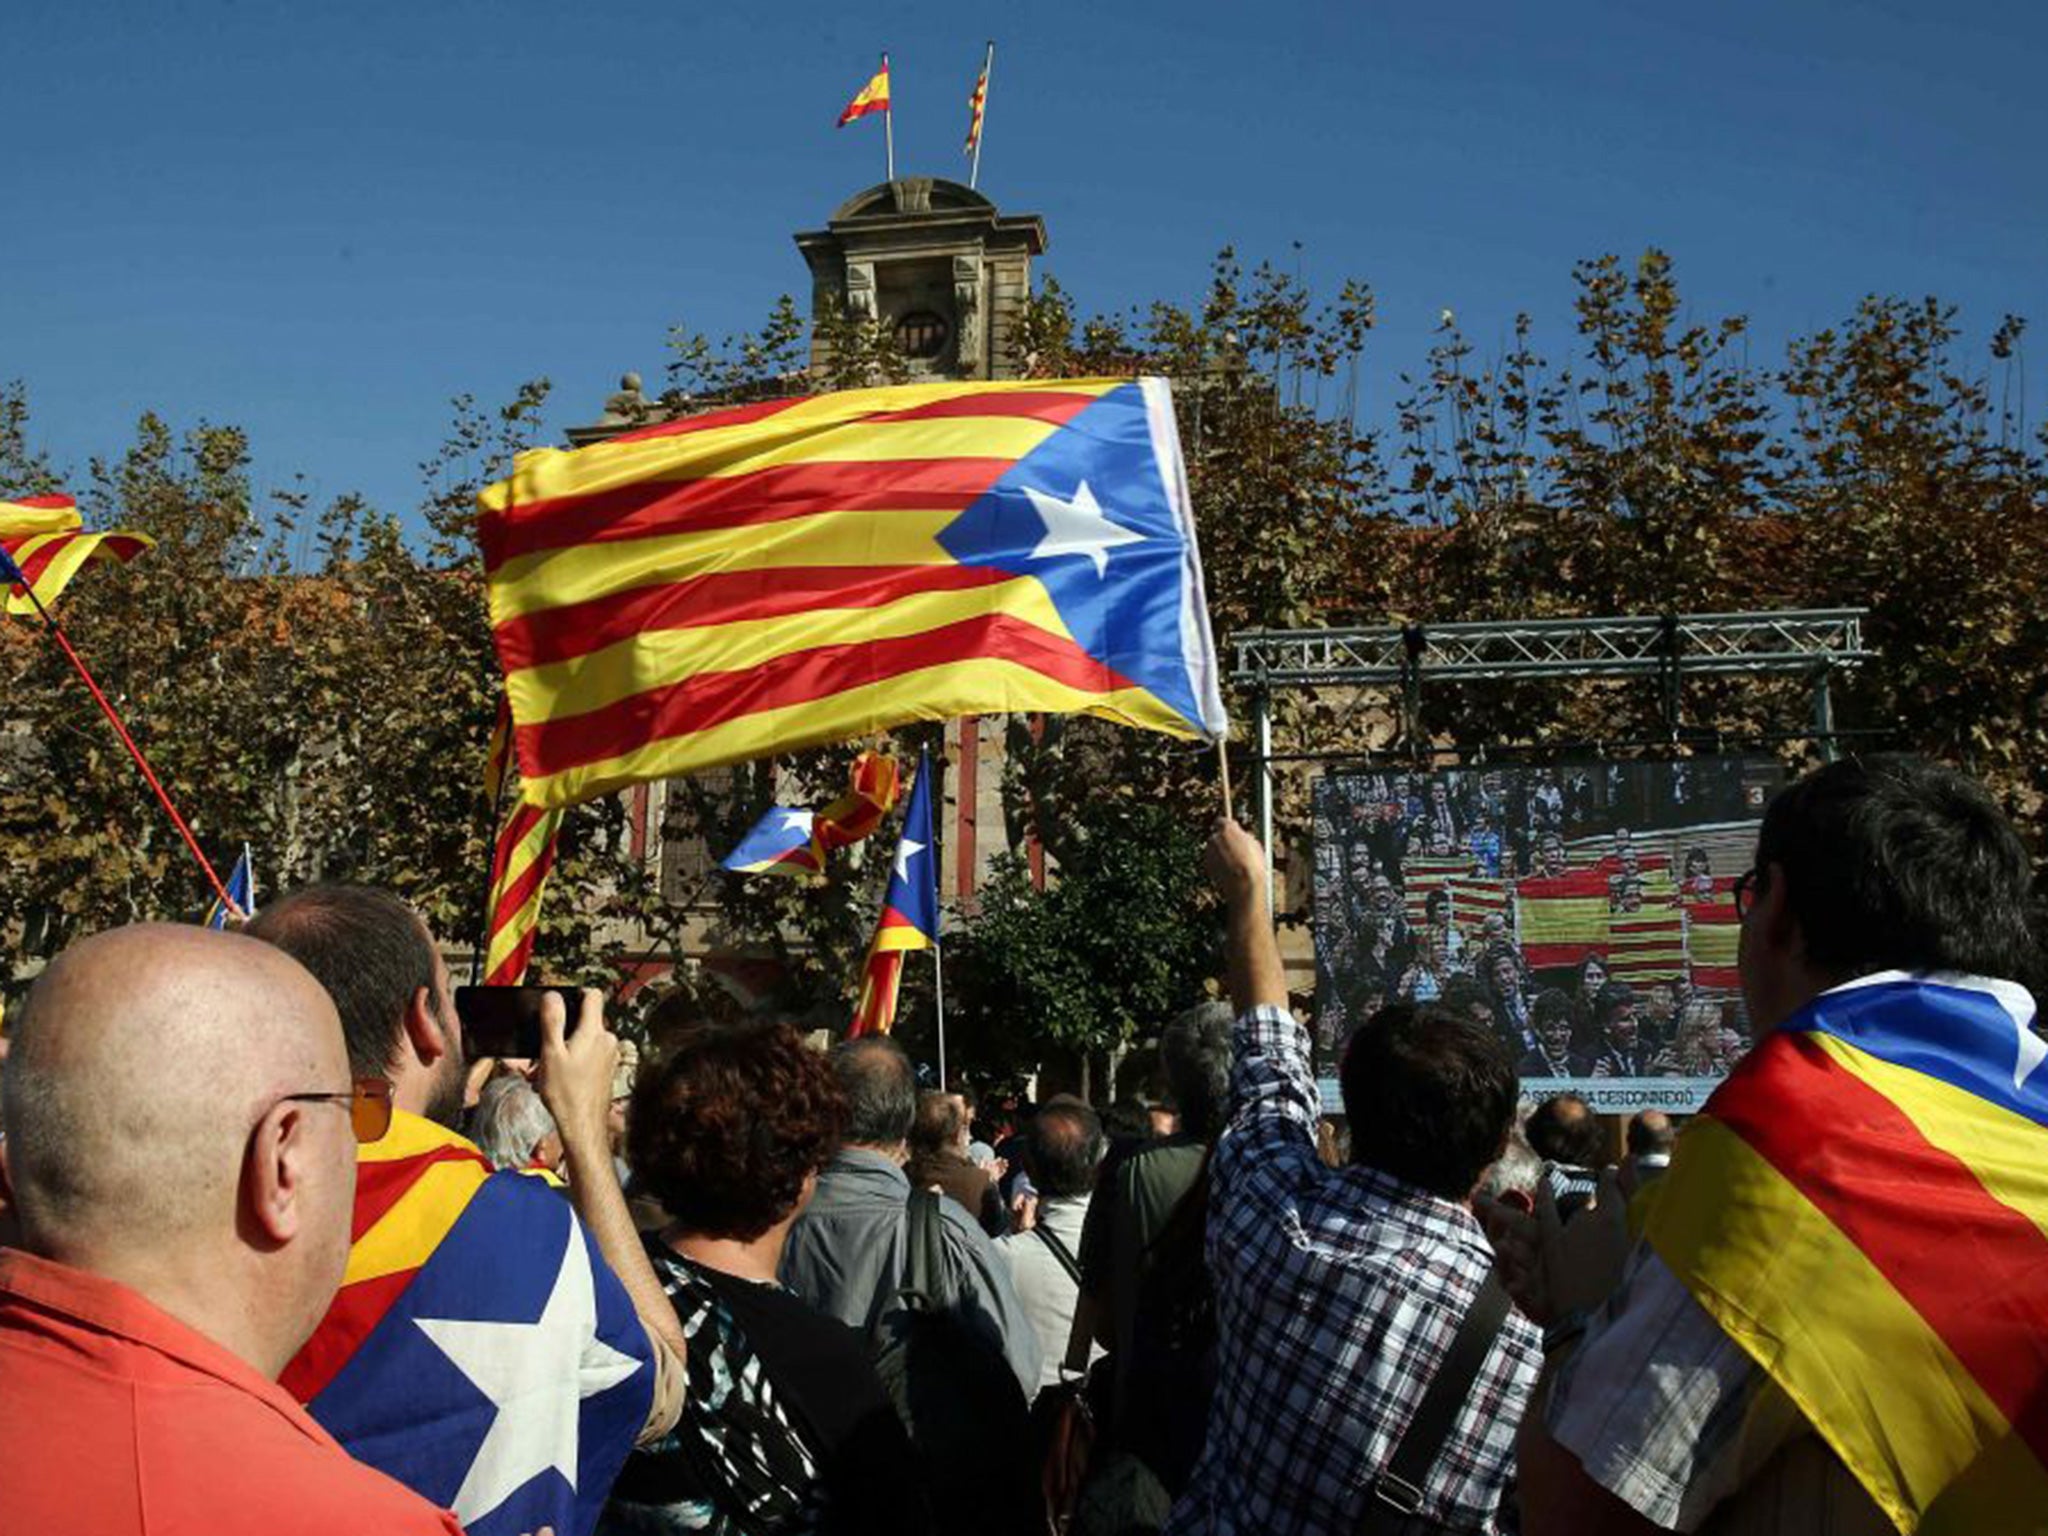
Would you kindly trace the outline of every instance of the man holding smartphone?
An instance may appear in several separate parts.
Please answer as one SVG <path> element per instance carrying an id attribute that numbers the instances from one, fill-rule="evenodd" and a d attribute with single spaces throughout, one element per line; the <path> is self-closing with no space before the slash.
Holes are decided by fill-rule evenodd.
<path id="1" fill-rule="evenodd" d="M 394 1112 L 387 1135 L 361 1149 L 350 1261 L 334 1306 L 280 1380 L 349 1451 L 456 1513 L 473 1536 L 551 1528 L 560 1536 L 587 1536 L 628 1449 L 666 1434 L 680 1412 L 682 1340 L 633 1227 L 611 1157 L 608 1122 L 619 1043 L 606 1026 L 599 994 L 584 992 L 572 1031 L 561 996 L 544 999 L 536 1086 L 562 1134 L 570 1203 L 542 1182 L 492 1170 L 479 1151 L 453 1128 L 462 1113 L 468 1063 L 445 964 L 424 921 L 395 895 L 366 887 L 327 884 L 273 901 L 247 931 L 292 955 L 326 987 L 341 1017 L 353 1073 L 388 1080 Z"/>

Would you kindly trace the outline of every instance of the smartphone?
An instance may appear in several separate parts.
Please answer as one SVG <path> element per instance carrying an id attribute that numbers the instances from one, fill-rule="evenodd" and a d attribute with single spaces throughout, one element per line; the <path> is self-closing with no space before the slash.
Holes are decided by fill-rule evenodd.
<path id="1" fill-rule="evenodd" d="M 551 994 L 562 999 L 568 1033 L 575 1032 L 581 1000 L 576 989 L 524 986 L 457 986 L 454 996 L 455 1009 L 463 1029 L 465 1053 L 472 1060 L 486 1057 L 537 1059 L 542 1053 L 542 1001 Z"/>

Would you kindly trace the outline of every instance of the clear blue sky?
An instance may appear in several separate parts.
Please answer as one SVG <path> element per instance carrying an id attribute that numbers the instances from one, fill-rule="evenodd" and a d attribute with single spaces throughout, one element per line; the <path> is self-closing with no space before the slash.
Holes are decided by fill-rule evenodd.
<path id="1" fill-rule="evenodd" d="M 807 279 L 789 236 L 882 175 L 881 123 L 831 126 L 885 45 L 894 57 L 899 168 L 959 176 L 965 98 L 988 35 L 999 42 L 981 186 L 1008 210 L 1041 212 L 1052 236 L 1046 267 L 1091 308 L 1199 294 L 1216 247 L 1302 266 L 1318 284 L 1356 274 L 1377 289 L 1382 323 L 1365 377 L 1370 418 L 1421 358 L 1440 308 L 1453 307 L 1482 353 L 1497 348 L 1516 309 L 1535 315 L 1539 347 L 1565 348 L 1573 260 L 1665 246 L 1697 313 L 1749 312 L 1763 359 L 1790 335 L 1840 319 L 1866 291 L 1943 295 L 1980 338 L 2008 310 L 2048 323 L 2047 9 L 2021 2 L 1951 7 L 1918 0 L 1407 4 L 1293 0 L 910 5 L 374 0 L 324 6 L 219 0 L 19 1 L 7 7 L 0 190 L 0 377 L 28 384 L 40 443 L 70 466 L 121 449 L 142 409 L 246 426 L 265 487 L 302 472 L 320 498 L 353 489 L 406 511 L 458 391 L 495 403 L 528 376 L 554 380 L 553 428 L 590 418 L 625 367 L 658 385 L 671 323 L 717 333 L 749 327 Z"/>

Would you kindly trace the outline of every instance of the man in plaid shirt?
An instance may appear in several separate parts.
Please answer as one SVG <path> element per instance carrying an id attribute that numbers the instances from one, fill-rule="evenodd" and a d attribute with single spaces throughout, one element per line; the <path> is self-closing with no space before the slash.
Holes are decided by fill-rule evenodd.
<path id="1" fill-rule="evenodd" d="M 1379 1496 L 1374 1490 L 1494 1261 L 1468 1205 L 1472 1188 L 1504 1147 L 1516 1100 L 1514 1068 L 1490 1033 L 1446 1012 L 1402 1006 L 1385 1009 L 1355 1035 L 1343 1065 L 1343 1092 L 1353 1135 L 1354 1166 L 1331 1170 L 1316 1154 L 1319 1101 L 1305 1031 L 1289 1012 L 1258 842 L 1230 821 L 1210 841 L 1206 865 L 1227 904 L 1231 991 L 1237 1011 L 1232 1118 L 1213 1155 L 1208 1247 L 1219 1329 L 1219 1381 L 1202 1458 L 1166 1529 L 1169 1536 L 1280 1536 L 1356 1532 Z M 1540 1370 L 1540 1333 L 1524 1317 L 1509 1313 L 1419 1490 L 1414 1528 L 1491 1533 L 1512 1464 L 1515 1434 Z"/>

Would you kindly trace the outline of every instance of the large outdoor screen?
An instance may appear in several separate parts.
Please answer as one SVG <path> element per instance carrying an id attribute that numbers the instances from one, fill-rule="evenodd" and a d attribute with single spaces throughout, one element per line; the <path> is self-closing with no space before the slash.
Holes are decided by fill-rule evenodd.
<path id="1" fill-rule="evenodd" d="M 1314 795 L 1314 925 L 1317 967 L 1316 1047 L 1321 1072 L 1332 1078 L 1350 1032 L 1383 1003 L 1398 999 L 1432 1001 L 1464 1012 L 1498 1033 L 1532 1096 L 1577 1091 L 1603 1112 L 1694 1111 L 1751 1044 L 1737 973 L 1736 879 L 1749 867 L 1761 812 L 1783 771 L 1769 761 L 1715 758 L 1552 767 L 1480 767 L 1422 773 L 1348 772 L 1324 775 Z"/>

